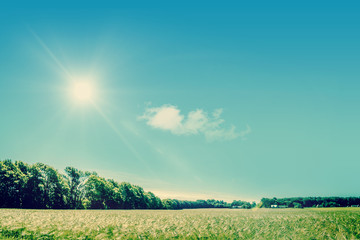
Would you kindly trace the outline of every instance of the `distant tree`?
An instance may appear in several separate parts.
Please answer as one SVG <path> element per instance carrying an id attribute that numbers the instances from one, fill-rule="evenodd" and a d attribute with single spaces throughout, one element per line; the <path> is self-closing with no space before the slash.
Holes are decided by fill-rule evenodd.
<path id="1" fill-rule="evenodd" d="M 162 205 L 163 205 L 165 209 L 176 209 L 176 207 L 173 203 L 173 200 L 169 199 L 163 199 L 162 201 Z"/>
<path id="2" fill-rule="evenodd" d="M 87 200 L 86 203 L 87 203 L 85 207 L 93 209 L 104 209 L 108 208 L 107 202 L 108 203 L 111 201 L 112 197 L 112 191 L 111 184 L 108 182 L 103 178 L 93 175 L 91 175 L 88 179 L 85 184 L 85 196 Z"/>
<path id="3" fill-rule="evenodd" d="M 88 172 L 83 172 L 75 168 L 71 167 L 66 167 L 65 169 L 67 182 L 68 182 L 69 189 L 68 202 L 70 208 L 76 208 L 74 209 L 83 208 L 82 200 L 83 200 L 85 196 L 85 192 L 84 190 L 86 181 L 90 175 L 96 175 L 96 174 Z"/>
<path id="4" fill-rule="evenodd" d="M 24 196 L 23 207 L 26 208 L 34 208 L 36 209 L 45 208 L 45 200 L 43 199 L 44 193 L 44 186 L 43 177 L 39 164 L 36 164 L 29 166 L 27 174 L 28 179 L 25 185 L 23 194 Z"/>
<path id="5" fill-rule="evenodd" d="M 17 165 L 13 164 L 11 160 L 5 160 L 0 163 L 0 207 L 17 208 L 21 207 L 22 203 L 21 195 L 22 193 L 22 189 L 26 181 L 26 175 L 24 175 Z"/>
<path id="6" fill-rule="evenodd" d="M 120 191 L 121 197 L 123 200 L 123 208 L 126 209 L 135 209 L 135 201 L 136 197 L 134 193 L 133 188 L 131 184 L 126 182 L 124 182 L 120 184 Z"/>
<path id="7" fill-rule="evenodd" d="M 273 200 L 266 198 L 262 198 L 261 201 L 262 205 L 261 203 L 261 207 L 266 208 L 270 208 L 272 204 L 273 205 L 274 204 Z"/>
<path id="8" fill-rule="evenodd" d="M 138 209 L 145 209 L 149 206 L 147 206 L 147 201 L 143 188 L 139 187 L 140 186 L 133 185 L 132 188 L 132 190 L 134 194 L 135 208 Z"/>
<path id="9" fill-rule="evenodd" d="M 119 209 L 123 208 L 124 202 L 122 198 L 120 188 L 120 184 L 117 182 L 111 179 L 109 180 L 107 180 L 110 185 L 109 197 L 106 202 L 108 208 L 111 209 Z"/>
<path id="10" fill-rule="evenodd" d="M 152 209 L 162 209 L 163 207 L 162 203 L 160 198 L 156 197 L 152 192 L 148 192 L 146 193 L 145 193 L 147 204 L 147 208 Z"/>
<path id="11" fill-rule="evenodd" d="M 39 168 L 42 169 L 43 175 L 44 196 L 44 200 L 46 208 L 57 209 L 61 209 L 66 207 L 65 198 L 68 192 L 68 187 L 64 184 L 64 180 L 62 176 L 53 168 L 49 166 L 45 165 L 43 165 Z"/>
<path id="12" fill-rule="evenodd" d="M 302 204 L 297 202 L 294 202 L 293 204 L 294 208 L 303 208 Z"/>

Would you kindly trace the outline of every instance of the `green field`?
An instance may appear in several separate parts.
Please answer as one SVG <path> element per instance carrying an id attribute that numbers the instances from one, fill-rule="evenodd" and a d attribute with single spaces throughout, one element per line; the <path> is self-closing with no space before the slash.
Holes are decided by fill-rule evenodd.
<path id="1" fill-rule="evenodd" d="M 324 208 L 322 209 L 256 209 L 250 210 L 226 209 L 180 210 L 175 211 L 167 210 L 36 210 L 0 209 L 0 239 L 6 239 L 166 239 L 170 238 L 191 239 L 207 238 L 212 239 L 335 239 L 360 239 L 360 208 Z"/>

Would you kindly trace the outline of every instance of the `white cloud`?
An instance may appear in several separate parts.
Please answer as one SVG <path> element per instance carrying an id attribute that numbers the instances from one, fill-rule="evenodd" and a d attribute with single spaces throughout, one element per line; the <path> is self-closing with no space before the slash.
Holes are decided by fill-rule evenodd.
<path id="1" fill-rule="evenodd" d="M 245 136 L 252 131 L 248 125 L 246 130 L 237 133 L 234 125 L 227 129 L 222 126 L 224 120 L 220 118 L 222 113 L 222 109 L 216 109 L 210 116 L 201 109 L 194 110 L 188 113 L 187 117 L 181 114 L 179 109 L 175 106 L 171 105 L 164 105 L 160 107 L 154 107 L 152 108 L 148 106 L 143 115 L 139 119 L 145 120 L 148 125 L 154 128 L 165 130 L 167 130 L 177 135 L 188 135 L 203 134 L 208 141 L 223 140 L 231 140 L 240 136 L 245 141 Z"/>
<path id="2" fill-rule="evenodd" d="M 246 140 L 246 135 L 250 134 L 252 131 L 252 130 L 249 125 L 245 126 L 247 127 L 246 130 L 241 131 L 239 135 L 240 135 L 240 137 L 244 140 Z"/>
<path id="3" fill-rule="evenodd" d="M 183 123 L 182 129 L 183 133 L 192 134 L 198 134 L 209 122 L 209 121 L 206 115 L 203 111 L 198 109 L 189 113 L 188 116 L 187 120 Z"/>
<path id="4" fill-rule="evenodd" d="M 180 110 L 177 109 L 171 106 L 162 106 L 164 107 L 156 108 L 148 108 L 145 113 L 144 118 L 148 120 L 147 124 L 155 128 L 161 128 L 159 129 L 169 130 L 175 133 L 182 127 L 182 121 L 184 117 L 180 114 Z"/>

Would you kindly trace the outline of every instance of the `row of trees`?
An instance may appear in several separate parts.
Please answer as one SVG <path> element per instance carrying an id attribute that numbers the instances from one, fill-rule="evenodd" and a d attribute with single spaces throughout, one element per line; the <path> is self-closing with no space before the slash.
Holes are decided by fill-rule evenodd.
<path id="1" fill-rule="evenodd" d="M 234 200 L 231 204 L 220 200 L 209 199 L 209 200 L 185 201 L 173 199 L 167 199 L 163 200 L 163 202 L 165 209 L 185 209 L 206 208 L 241 208 L 248 209 L 252 208 L 256 206 L 256 203 L 254 202 L 251 203 L 243 201 L 238 201 Z"/>
<path id="2" fill-rule="evenodd" d="M 278 198 L 280 199 L 275 198 L 269 199 L 271 198 L 262 198 L 260 203 L 260 207 L 269 208 L 274 205 L 291 208 L 317 207 L 343 207 L 360 206 L 360 197 L 297 197 L 295 198 Z"/>
<path id="3" fill-rule="evenodd" d="M 124 182 L 120 183 L 100 177 L 96 172 L 84 172 L 72 167 L 65 167 L 65 174 L 62 174 L 52 167 L 41 163 L 30 165 L 20 161 L 13 162 L 9 160 L 0 161 L 0 207 L 16 208 L 55 209 L 81 209 L 85 208 L 94 209 L 159 209 L 163 208 L 162 201 L 151 192 L 145 192 L 141 187 Z"/>
<path id="4" fill-rule="evenodd" d="M 125 182 L 120 183 L 113 180 L 101 177 L 95 172 L 81 171 L 72 167 L 66 167 L 63 175 L 52 167 L 42 163 L 38 163 L 30 165 L 20 161 L 5 160 L 0 162 L 0 208 L 22 208 L 45 209 L 155 209 L 175 209 L 198 208 L 240 208 L 249 209 L 256 206 L 255 202 L 251 203 L 245 201 L 235 200 L 231 203 L 218 200 L 208 200 L 186 201 L 174 199 L 161 199 L 150 192 L 145 192 L 141 187 Z M 274 205 L 291 208 L 316 207 L 337 207 L 360 206 L 360 197 L 300 197 L 296 198 L 263 198 L 257 207 L 269 208 Z"/>
<path id="5" fill-rule="evenodd" d="M 125 182 L 120 183 L 113 180 L 100 177 L 96 172 L 81 171 L 72 167 L 65 167 L 65 174 L 62 174 L 52 167 L 42 163 L 38 163 L 30 165 L 20 161 L 5 160 L 0 162 L 0 208 L 22 208 L 45 209 L 153 209 L 173 209 L 196 208 L 227 208 L 237 206 L 243 208 L 250 208 L 256 204 L 242 201 L 235 201 L 231 204 L 223 201 L 213 200 L 182 201 L 174 199 L 164 199 L 162 200 L 150 192 L 145 192 L 141 187 Z"/>

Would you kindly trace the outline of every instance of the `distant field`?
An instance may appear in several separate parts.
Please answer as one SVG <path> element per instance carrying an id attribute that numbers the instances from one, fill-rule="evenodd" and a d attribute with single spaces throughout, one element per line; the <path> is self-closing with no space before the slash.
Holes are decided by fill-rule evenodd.
<path id="1" fill-rule="evenodd" d="M 234 239 L 360 239 L 360 208 L 324 208 L 322 209 L 273 209 L 243 210 L 233 209 L 179 210 L 172 211 L 168 210 L 34 210 L 0 209 L 0 239 L 118 239 L 166 239 L 170 238 L 191 239 L 207 238 Z"/>

